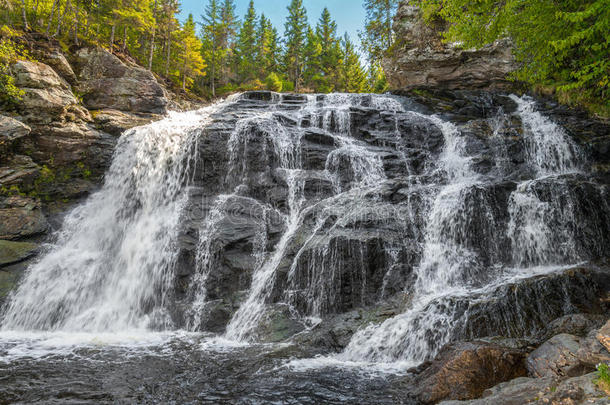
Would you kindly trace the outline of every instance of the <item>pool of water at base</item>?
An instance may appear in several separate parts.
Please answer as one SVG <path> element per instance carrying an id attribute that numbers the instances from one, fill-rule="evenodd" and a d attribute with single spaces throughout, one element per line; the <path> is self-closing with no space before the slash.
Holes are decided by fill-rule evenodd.
<path id="1" fill-rule="evenodd" d="M 296 346 L 288 344 L 246 345 L 228 341 L 215 336 L 187 333 L 148 333 L 98 334 L 76 333 L 26 333 L 0 332 L 0 404 L 311 404 L 414 404 L 396 383 L 403 377 L 399 373 L 364 365 L 344 363 L 323 358 L 305 360 L 310 354 Z"/>

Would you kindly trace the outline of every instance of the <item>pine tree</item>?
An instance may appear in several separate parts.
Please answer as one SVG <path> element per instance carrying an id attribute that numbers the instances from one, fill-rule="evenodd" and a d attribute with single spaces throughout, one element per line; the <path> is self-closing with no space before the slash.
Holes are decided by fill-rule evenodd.
<path id="1" fill-rule="evenodd" d="M 366 74 L 361 64 L 359 56 L 355 50 L 354 46 L 347 33 L 346 33 L 343 39 L 343 63 L 341 69 L 341 90 L 350 93 L 359 93 L 368 91 L 367 78 Z"/>
<path id="2" fill-rule="evenodd" d="M 257 78 L 263 78 L 268 74 L 270 45 L 272 32 L 272 26 L 270 21 L 262 14 L 260 18 L 256 34 L 257 39 L 256 44 L 256 74 Z"/>
<path id="3" fill-rule="evenodd" d="M 379 63 L 386 52 L 392 45 L 394 41 L 394 36 L 392 27 L 393 23 L 393 19 L 398 5 L 398 0 L 364 0 L 364 7 L 366 11 L 365 31 L 359 33 L 362 44 L 362 48 L 366 51 L 370 64 Z"/>
<path id="4" fill-rule="evenodd" d="M 234 0 L 225 0 L 221 9 L 221 15 L 222 29 L 220 41 L 221 46 L 225 51 L 220 63 L 221 76 L 219 81 L 224 84 L 228 83 L 235 70 L 232 63 L 235 59 L 235 50 L 237 34 L 240 24 L 235 12 Z"/>
<path id="5" fill-rule="evenodd" d="M 323 92 L 329 92 L 333 91 L 338 81 L 339 69 L 341 62 L 342 53 L 341 48 L 341 43 L 337 36 L 337 26 L 335 21 L 331 17 L 330 12 L 325 7 L 316 27 L 316 33 L 320 41 L 322 50 L 319 57 L 319 61 L 321 72 L 321 76 L 316 91 Z"/>
<path id="6" fill-rule="evenodd" d="M 200 54 L 201 44 L 195 33 L 195 23 L 192 14 L 189 14 L 187 20 L 183 26 L 180 33 L 180 37 L 182 48 L 179 58 L 180 73 L 182 77 L 182 89 L 186 90 L 187 86 L 191 84 L 194 76 L 203 74 L 202 70 L 205 66 L 204 62 Z"/>
<path id="7" fill-rule="evenodd" d="M 320 61 L 320 56 L 322 53 L 322 47 L 320 39 L 314 32 L 311 27 L 308 27 L 305 46 L 303 50 L 303 59 L 304 63 L 303 70 L 303 80 L 306 87 L 317 89 L 323 79 L 323 76 Z"/>
<path id="8" fill-rule="evenodd" d="M 280 71 L 280 62 L 282 50 L 281 47 L 281 40 L 278 32 L 275 27 L 271 27 L 270 37 L 269 44 L 269 51 L 267 59 L 267 67 L 270 72 L 276 72 L 276 73 Z"/>
<path id="9" fill-rule="evenodd" d="M 241 28 L 238 35 L 237 47 L 236 51 L 238 60 L 238 76 L 243 83 L 254 78 L 255 74 L 256 42 L 256 14 L 253 0 L 251 0 Z"/>
<path id="10" fill-rule="evenodd" d="M 301 0 L 292 0 L 288 8 L 289 15 L 285 24 L 285 43 L 286 41 L 285 64 L 286 69 L 289 78 L 293 81 L 295 90 L 298 91 L 302 73 L 303 59 L 302 55 L 305 46 L 307 31 L 307 18 L 306 11 Z"/>
<path id="11" fill-rule="evenodd" d="M 207 63 L 207 75 L 210 85 L 211 96 L 215 98 L 215 85 L 218 75 L 220 62 L 224 56 L 225 50 L 222 45 L 221 41 L 223 26 L 217 0 L 209 0 L 209 3 L 206 7 L 205 14 L 201 16 L 204 24 L 202 28 L 202 37 L 203 41 L 202 48 L 202 55 Z"/>

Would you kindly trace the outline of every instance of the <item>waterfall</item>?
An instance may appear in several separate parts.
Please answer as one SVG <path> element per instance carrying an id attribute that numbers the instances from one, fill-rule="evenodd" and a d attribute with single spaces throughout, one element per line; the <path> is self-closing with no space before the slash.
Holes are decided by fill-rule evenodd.
<path id="1" fill-rule="evenodd" d="M 414 366 L 431 357 L 455 336 L 457 330 L 464 327 L 469 315 L 468 306 L 485 299 L 491 288 L 508 282 L 526 266 L 570 264 L 585 260 L 588 256 L 577 249 L 577 240 L 573 227 L 576 200 L 565 187 L 559 187 L 547 201 L 541 201 L 536 194 L 535 186 L 538 179 L 521 182 L 510 196 L 508 206 L 510 220 L 507 232 L 512 244 L 512 259 L 516 269 L 497 272 L 493 267 L 485 270 L 490 273 L 483 277 L 472 273 L 473 269 L 479 268 L 477 254 L 462 243 L 475 236 L 467 234 L 467 221 L 474 215 L 474 210 L 488 212 L 488 226 L 494 226 L 491 203 L 485 201 L 476 207 L 466 203 L 465 196 L 478 185 L 477 175 L 472 172 L 459 131 L 451 123 L 430 117 L 442 129 L 445 142 L 440 164 L 447 174 L 447 184 L 438 192 L 428 216 L 423 253 L 417 272 L 415 295 L 410 306 L 405 312 L 378 325 L 371 325 L 355 334 L 346 348 L 338 357 L 342 360 L 384 362 L 404 361 L 408 366 Z M 528 161 L 540 179 L 578 171 L 583 166 L 584 154 L 560 127 L 537 112 L 532 98 L 511 96 L 518 106 L 517 113 L 522 121 L 524 142 Z M 536 274 L 539 270 L 531 269 L 531 275 Z M 459 301 L 467 303 L 465 310 Z M 489 284 L 479 284 L 481 280 Z"/>
<path id="2" fill-rule="evenodd" d="M 12 296 L 2 320 L 2 330 L 120 331 L 143 328 L 172 328 L 165 304 L 172 289 L 173 277 L 173 266 L 176 256 L 175 243 L 181 211 L 186 199 L 185 186 L 196 163 L 194 150 L 201 128 L 211 121 L 212 115 L 220 109 L 223 103 L 200 110 L 186 113 L 173 113 L 163 120 L 127 131 L 118 141 L 111 166 L 106 174 L 102 188 L 69 214 L 53 242 L 38 262 L 29 268 L 22 283 Z"/>
<path id="3" fill-rule="evenodd" d="M 469 336 L 469 321 L 500 289 L 528 278 L 589 260 L 606 257 L 610 225 L 607 189 L 587 177 L 587 157 L 564 129 L 537 111 L 535 102 L 527 97 L 503 96 L 503 109 L 473 124 L 427 113 L 400 97 L 364 94 L 297 95 L 254 92 L 191 113 L 174 113 L 158 122 L 128 131 L 120 138 L 102 188 L 70 213 L 44 254 L 29 269 L 5 306 L 0 326 L 3 331 L 119 332 L 133 330 L 212 332 L 241 343 L 284 340 L 334 316 L 390 302 L 401 302 L 398 315 L 363 324 L 335 361 L 418 364 L 433 357 L 444 344 Z M 269 319 L 276 316 L 290 333 L 275 340 L 268 337 Z"/>

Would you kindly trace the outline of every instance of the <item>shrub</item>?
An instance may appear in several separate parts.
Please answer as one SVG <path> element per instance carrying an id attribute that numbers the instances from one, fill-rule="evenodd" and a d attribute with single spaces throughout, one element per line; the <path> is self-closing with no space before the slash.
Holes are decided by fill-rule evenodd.
<path id="1" fill-rule="evenodd" d="M 595 382 L 598 386 L 607 393 L 610 393 L 610 367 L 604 363 L 597 364 L 598 378 Z"/>
<path id="2" fill-rule="evenodd" d="M 283 88 L 283 84 L 281 79 L 277 74 L 272 72 L 268 75 L 266 79 L 266 83 L 267 89 L 273 91 L 277 92 L 281 92 Z"/>
<path id="3" fill-rule="evenodd" d="M 287 80 L 283 80 L 282 83 L 282 90 L 285 92 L 290 92 L 294 91 L 294 83 L 291 81 Z"/>
<path id="4" fill-rule="evenodd" d="M 6 26 L 0 27 L 0 104 L 12 109 L 21 99 L 24 93 L 15 85 L 15 81 L 10 71 L 10 65 L 18 60 L 30 60 L 28 52 L 23 48 L 12 40 L 20 34 Z"/>

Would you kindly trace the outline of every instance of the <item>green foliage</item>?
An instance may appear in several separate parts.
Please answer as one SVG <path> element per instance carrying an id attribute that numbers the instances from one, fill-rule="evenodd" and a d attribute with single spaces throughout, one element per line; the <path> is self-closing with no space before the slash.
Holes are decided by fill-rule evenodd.
<path id="1" fill-rule="evenodd" d="M 598 377 L 595 382 L 601 389 L 610 394 L 610 368 L 608 364 L 604 363 L 597 364 L 597 371 Z"/>
<path id="2" fill-rule="evenodd" d="M 394 42 L 394 36 L 392 27 L 393 23 L 393 18 L 398 5 L 398 0 L 364 0 L 364 7 L 366 11 L 366 18 L 364 31 L 360 32 L 360 38 L 362 43 L 362 47 L 366 52 L 368 56 L 369 62 L 372 65 L 381 61 L 386 51 L 391 48 Z"/>
<path id="3" fill-rule="evenodd" d="M 343 52 L 344 58 L 341 70 L 340 82 L 344 91 L 356 93 L 365 92 L 369 90 L 366 73 L 362 67 L 357 53 L 348 35 L 346 33 L 343 40 Z"/>
<path id="4" fill-rule="evenodd" d="M 10 71 L 10 65 L 17 60 L 26 60 L 30 59 L 28 52 L 21 46 L 12 39 L 19 34 L 5 25 L 0 28 L 0 102 L 5 108 L 10 109 L 14 108 L 21 99 L 24 94 L 23 90 L 19 89 L 15 84 L 15 80 Z"/>
<path id="5" fill-rule="evenodd" d="M 273 72 L 267 76 L 265 83 L 266 82 L 267 89 L 273 91 L 277 92 L 281 92 L 283 87 L 282 79 L 275 73 Z"/>
<path id="6" fill-rule="evenodd" d="M 383 70 L 379 64 L 375 64 L 370 67 L 369 74 L 369 85 L 372 92 L 377 93 L 383 93 L 389 90 L 389 85 L 385 74 Z"/>
<path id="7" fill-rule="evenodd" d="M 284 35 L 280 35 L 267 17 L 256 13 L 254 1 L 250 1 L 246 14 L 240 23 L 235 13 L 235 0 L 208 0 L 201 2 L 200 29 L 195 30 L 197 22 L 192 16 L 179 22 L 180 0 L 30 0 L 23 2 L 16 0 L 0 0 L 0 22 L 17 35 L 23 35 L 23 31 L 36 31 L 56 40 L 67 54 L 74 45 L 88 43 L 105 47 L 114 53 L 122 53 L 189 92 L 214 97 L 238 90 L 269 87 L 283 91 L 356 91 L 375 86 L 375 81 L 368 77 L 362 85 L 362 76 L 367 74 L 352 43 L 346 49 L 337 33 L 337 25 L 325 7 L 314 27 L 309 25 L 303 0 L 290 0 Z M 8 64 L 4 62 L 0 66 L 0 101 L 6 105 L 16 103 L 21 95 L 7 69 Z M 5 36 L 0 34 L 0 58 L 13 60 L 17 41 L 5 41 Z M 367 8 L 374 18 L 382 16 L 376 9 Z M 371 2 L 380 10 L 383 2 Z M 25 20 L 22 16 L 22 4 L 25 4 Z"/>
<path id="8" fill-rule="evenodd" d="M 298 91 L 301 79 L 302 70 L 304 61 L 303 53 L 305 49 L 308 28 L 306 11 L 301 0 L 292 0 L 288 8 L 289 15 L 285 25 L 285 66 L 288 76 L 293 82 L 295 87 Z"/>
<path id="9" fill-rule="evenodd" d="M 427 18 L 443 18 L 451 24 L 445 35 L 448 41 L 459 41 L 467 48 L 473 47 L 477 48 L 503 37 L 510 37 L 514 44 L 514 54 L 521 67 L 515 74 L 516 79 L 535 85 L 553 86 L 561 101 L 595 105 L 599 111 L 610 113 L 610 0 L 539 0 L 535 1 L 507 0 L 502 2 L 492 1 L 446 0 L 418 0 Z"/>

